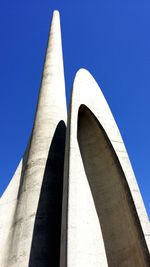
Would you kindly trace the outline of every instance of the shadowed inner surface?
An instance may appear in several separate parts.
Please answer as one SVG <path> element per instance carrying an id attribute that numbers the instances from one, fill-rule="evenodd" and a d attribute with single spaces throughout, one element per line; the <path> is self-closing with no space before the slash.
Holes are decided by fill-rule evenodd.
<path id="1" fill-rule="evenodd" d="M 114 150 L 103 129 L 98 121 L 90 110 L 86 106 L 81 105 L 79 110 L 78 119 L 78 141 L 81 154 L 85 171 L 89 184 L 102 231 L 106 252 L 109 267 L 128 267 L 130 266 L 135 267 L 140 267 L 149 266 L 148 251 L 133 203 L 125 177 Z"/>
<path id="2" fill-rule="evenodd" d="M 63 176 L 64 162 L 65 139 L 66 135 L 66 127 L 63 121 L 61 121 L 56 128 L 49 152 L 49 153 L 45 170 L 38 207 L 35 222 L 30 256 L 29 267 L 59 267 L 60 253 L 60 243 L 61 221 L 62 199 Z"/>

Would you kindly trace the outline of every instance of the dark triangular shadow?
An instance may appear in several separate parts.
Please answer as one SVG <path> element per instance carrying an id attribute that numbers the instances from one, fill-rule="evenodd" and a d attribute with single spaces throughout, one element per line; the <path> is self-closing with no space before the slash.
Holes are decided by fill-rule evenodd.
<path id="1" fill-rule="evenodd" d="M 32 243 L 31 247 L 31 251 L 29 263 L 29 267 L 59 267 L 60 249 L 60 244 L 61 222 L 62 198 L 63 177 L 64 159 L 65 144 L 66 132 L 66 127 L 63 121 L 60 121 L 55 131 L 54 135 L 49 152 L 43 180 L 39 202 L 36 216 Z"/>

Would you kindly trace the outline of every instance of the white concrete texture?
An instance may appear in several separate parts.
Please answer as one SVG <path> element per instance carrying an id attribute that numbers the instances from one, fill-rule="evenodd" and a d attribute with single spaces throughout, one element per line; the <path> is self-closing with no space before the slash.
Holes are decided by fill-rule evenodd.
<path id="1" fill-rule="evenodd" d="M 60 24 L 59 15 L 58 11 L 55 11 L 53 17 L 44 67 L 43 75 L 39 97 L 33 130 L 29 147 L 29 149 L 24 170 L 22 170 L 22 161 L 20 164 L 14 177 L 0 201 L 0 237 L 1 235 L 0 244 L 0 267 L 28 267 L 29 261 L 34 223 L 37 209 L 44 172 L 52 139 L 57 126 L 60 121 L 66 121 L 66 107 L 65 88 L 61 41 Z"/>
<path id="2" fill-rule="evenodd" d="M 117 126 L 107 103 L 98 85 L 88 71 L 81 69 L 76 75 L 73 87 L 67 128 L 66 151 L 63 200 L 63 209 L 62 213 L 64 217 L 62 223 L 61 266 L 76 267 L 91 267 L 101 266 L 122 267 L 126 266 L 139 267 L 149 266 L 148 253 L 150 231 L 148 219 L 138 186 L 131 166 L 127 152 Z"/>
<path id="3" fill-rule="evenodd" d="M 97 83 L 88 71 L 82 69 L 77 72 L 74 82 L 67 124 L 67 133 L 65 125 L 67 117 L 66 106 L 64 73 L 61 38 L 60 21 L 58 11 L 54 11 L 46 55 L 41 85 L 32 133 L 25 153 L 9 185 L 0 200 L 0 267 L 101 267 L 149 267 L 150 231 L 149 222 L 140 192 L 131 166 L 130 161 L 118 128 L 108 105 Z"/>

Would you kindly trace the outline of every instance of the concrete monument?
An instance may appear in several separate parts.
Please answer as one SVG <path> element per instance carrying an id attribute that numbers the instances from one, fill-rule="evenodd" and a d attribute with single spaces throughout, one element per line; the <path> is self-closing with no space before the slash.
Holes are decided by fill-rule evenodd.
<path id="1" fill-rule="evenodd" d="M 89 72 L 83 69 L 79 70 L 75 77 L 66 129 L 67 112 L 66 107 L 64 74 L 59 15 L 58 11 L 54 11 L 44 66 L 43 75 L 31 138 L 23 157 L 9 185 L 0 200 L 0 267 L 100 267 L 149 267 L 149 250 L 150 226 L 141 195 L 120 133 L 108 105 L 99 87 Z"/>

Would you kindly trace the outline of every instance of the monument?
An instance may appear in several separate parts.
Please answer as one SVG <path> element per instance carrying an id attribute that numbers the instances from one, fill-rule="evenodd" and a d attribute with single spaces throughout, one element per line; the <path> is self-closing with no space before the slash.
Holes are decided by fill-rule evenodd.
<path id="1" fill-rule="evenodd" d="M 46 55 L 41 85 L 32 133 L 24 155 L 11 181 L 0 200 L 0 267 L 100 267 L 149 267 L 149 243 L 150 233 L 149 222 L 138 186 L 120 133 L 108 105 L 97 83 L 87 70 L 80 69 L 77 73 L 74 81 L 69 111 L 67 117 L 66 103 L 60 24 L 58 11 L 54 11 Z"/>

